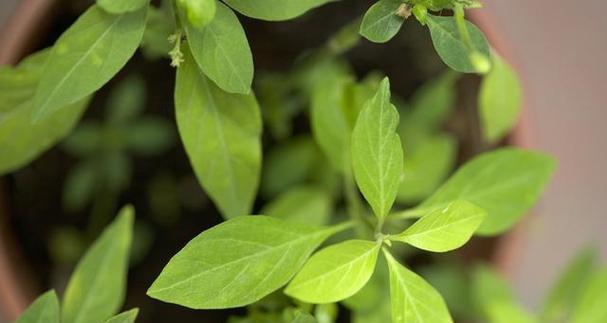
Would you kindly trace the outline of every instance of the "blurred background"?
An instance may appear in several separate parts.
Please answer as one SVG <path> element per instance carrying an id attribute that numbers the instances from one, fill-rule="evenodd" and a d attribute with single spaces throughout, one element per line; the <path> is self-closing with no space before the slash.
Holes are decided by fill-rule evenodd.
<path id="1" fill-rule="evenodd" d="M 544 197 L 531 216 L 526 218 L 511 234 L 513 243 L 499 255 L 498 260 L 518 295 L 529 309 L 536 308 L 560 269 L 579 249 L 590 244 L 600 246 L 602 259 L 607 261 L 607 211 L 603 208 L 607 202 L 607 173 L 604 169 L 607 165 L 607 128 L 603 125 L 607 117 L 607 63 L 604 58 L 607 51 L 607 21 L 604 17 L 607 3 L 600 0 L 584 0 L 574 3 L 563 0 L 512 0 L 506 1 L 484 0 L 484 12 L 477 20 L 494 44 L 518 70 L 524 82 L 525 98 L 524 117 L 516 138 L 523 146 L 535 148 L 549 153 L 557 158 L 559 164 L 557 172 Z M 178 191 L 176 200 L 186 204 L 184 213 L 198 213 L 204 206 L 194 199 L 187 199 L 200 193 L 185 159 L 158 161 L 173 165 L 177 172 L 170 174 L 156 174 L 154 181 L 169 183 Z M 7 29 L 13 13 L 19 3 L 28 3 L 33 7 L 40 6 L 41 0 L 0 0 L 0 44 L 14 40 L 18 35 L 16 31 Z M 41 39 L 52 39 L 68 26 L 74 13 L 55 12 L 57 17 L 47 22 L 48 28 Z M 160 118 L 172 105 L 169 92 L 164 96 L 155 93 L 154 84 L 148 84 L 148 93 L 152 93 L 155 107 L 149 108 Z M 207 222 L 198 219 L 179 223 L 180 237 L 167 237 L 176 241 L 186 240 L 197 230 L 186 229 L 204 227 L 220 219 L 212 219 Z M 179 144 L 172 143 L 174 133 L 168 128 L 164 147 L 150 148 L 159 152 L 184 155 Z M 133 156 L 135 183 L 138 176 L 149 176 L 143 170 L 147 164 Z M 172 251 L 157 247 L 153 251 L 166 258 Z M 161 79 L 171 70 L 167 67 L 153 72 Z M 249 35 L 264 32 L 262 27 L 250 27 Z M 130 64 L 129 68 L 135 71 L 145 70 L 145 65 Z M 267 48 L 252 44 L 255 56 Z M 146 183 L 146 187 L 138 187 L 154 194 L 154 184 Z M 0 63 L 10 63 L 11 57 L 0 55 Z M 93 106 L 93 115 L 101 115 L 100 108 Z M 34 196 L 15 203 L 32 203 Z M 64 231 L 62 237 L 67 240 L 74 238 Z M 29 180 L 26 173 L 18 175 L 25 181 Z M 80 161 L 73 158 L 70 162 L 75 166 Z M 291 48 L 291 52 L 297 53 L 301 48 Z M 48 211 L 34 208 L 36 213 Z M 139 277 L 143 282 L 150 277 Z M 173 219 L 160 219 L 169 223 Z M 143 237 L 147 229 L 141 228 Z M 280 24 L 270 25 L 280 29 Z M 39 40 L 49 45 L 49 40 Z M 157 183 L 155 187 L 167 187 Z M 4 321 L 0 312 L 0 323 Z"/>

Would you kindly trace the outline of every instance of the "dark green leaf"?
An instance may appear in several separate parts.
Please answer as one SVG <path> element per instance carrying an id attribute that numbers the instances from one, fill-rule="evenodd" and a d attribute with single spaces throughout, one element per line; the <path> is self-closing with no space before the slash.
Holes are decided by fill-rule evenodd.
<path id="1" fill-rule="evenodd" d="M 401 0 L 379 0 L 367 11 L 362 21 L 360 28 L 360 34 L 369 40 L 378 43 L 383 43 L 388 41 L 396 35 L 400 29 L 405 19 L 404 17 L 397 15 L 399 8 L 406 4 Z"/>

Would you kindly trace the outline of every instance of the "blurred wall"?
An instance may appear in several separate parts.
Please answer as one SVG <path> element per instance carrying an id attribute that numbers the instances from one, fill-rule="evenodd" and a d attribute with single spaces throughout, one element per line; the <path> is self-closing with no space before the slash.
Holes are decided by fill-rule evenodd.
<path id="1" fill-rule="evenodd" d="M 591 242 L 600 246 L 603 260 L 607 260 L 607 147 L 607 63 L 605 59 L 607 51 L 607 19 L 603 16 L 607 8 L 607 2 L 603 0 L 583 0 L 574 2 L 563 0 L 484 0 L 487 10 L 494 16 L 497 27 L 505 32 L 504 37 L 526 82 L 527 108 L 531 119 L 526 123 L 531 132 L 531 145 L 552 154 L 558 159 L 559 165 L 556 176 L 536 213 L 519 232 L 521 240 L 518 249 L 513 258 L 514 266 L 510 276 L 518 293 L 529 307 L 536 308 L 550 284 L 568 259 L 579 249 Z"/>

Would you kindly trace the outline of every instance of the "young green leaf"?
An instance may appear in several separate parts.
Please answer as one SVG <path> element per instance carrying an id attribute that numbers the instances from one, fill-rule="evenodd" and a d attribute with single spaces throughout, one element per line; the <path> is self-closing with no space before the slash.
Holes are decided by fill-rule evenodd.
<path id="1" fill-rule="evenodd" d="M 479 97 L 479 103 L 480 115 L 482 124 L 483 136 L 488 142 L 495 142 L 501 139 L 504 135 L 508 134 L 515 125 L 520 114 L 522 97 L 522 89 L 518 78 L 515 71 L 498 55 L 494 53 L 492 68 L 488 74 L 484 76 L 481 85 Z"/>
<path id="2" fill-rule="evenodd" d="M 401 135 L 403 139 L 404 159 L 404 175 L 398 191 L 397 198 L 399 202 L 407 203 L 418 202 L 432 194 L 446 178 L 453 168 L 456 162 L 457 146 L 457 141 L 452 136 L 444 134 L 436 135 L 421 135 L 419 131 L 416 136 L 408 137 Z"/>
<path id="3" fill-rule="evenodd" d="M 252 54 L 245 33 L 238 19 L 231 9 L 217 1 L 217 9 L 214 19 L 201 30 L 190 24 L 183 21 L 191 52 L 198 65 L 205 75 L 225 91 L 232 93 L 249 94 L 254 72 Z"/>
<path id="4" fill-rule="evenodd" d="M 177 0 L 177 3 L 181 9 L 185 11 L 189 24 L 199 29 L 201 29 L 210 23 L 214 18 L 217 10 L 217 6 L 222 4 L 215 0 Z M 182 23 L 186 23 L 184 20 Z"/>
<path id="5" fill-rule="evenodd" d="M 457 71 L 465 73 L 473 73 L 477 72 L 477 68 L 470 59 L 476 53 L 490 58 L 490 50 L 487 40 L 482 32 L 475 25 L 470 22 L 466 21 L 466 27 L 470 35 L 471 46 L 466 45 L 460 34 L 456 21 L 454 17 L 445 17 L 441 16 L 427 15 L 427 24 L 430 30 L 434 47 L 445 64 Z"/>
<path id="6" fill-rule="evenodd" d="M 242 14 L 250 17 L 264 20 L 273 21 L 289 20 L 303 14 L 309 10 L 329 2 L 336 1 L 334 0 L 224 0 L 231 7 Z"/>
<path id="7" fill-rule="evenodd" d="M 579 298 L 581 292 L 587 285 L 589 279 L 598 270 L 598 257 L 596 248 L 586 248 L 581 251 L 566 267 L 565 269 L 549 292 L 542 307 L 541 316 L 544 321 L 549 322 L 561 322 L 569 320 L 573 306 Z"/>
<path id="8" fill-rule="evenodd" d="M 393 323 L 451 323 L 453 322 L 446 305 L 441 295 L 429 284 L 421 277 L 403 266 L 384 249 L 384 255 L 386 256 L 390 273 L 390 291 Z"/>
<path id="9" fill-rule="evenodd" d="M 495 235 L 505 231 L 517 222 L 520 217 L 534 205 L 551 176 L 555 167 L 555 161 L 550 157 L 541 153 L 512 148 L 504 148 L 482 154 L 464 165 L 433 195 L 411 212 L 420 215 L 434 209 L 440 209 L 456 200 L 466 200 L 487 211 L 487 216 L 476 234 L 488 236 Z"/>
<path id="10" fill-rule="evenodd" d="M 404 2 L 400 0 L 379 0 L 367 11 L 363 18 L 360 28 L 360 34 L 372 42 L 381 43 L 387 42 L 397 34 L 401 27 L 405 19 L 405 18 L 398 15 L 399 8 L 404 5 Z"/>
<path id="11" fill-rule="evenodd" d="M 197 309 L 210 309 L 240 307 L 250 304 L 273 292 L 288 282 L 303 265 L 311 253 L 329 236 L 345 228 L 344 226 L 325 229 L 319 229 L 264 216 L 242 216 L 227 221 L 202 233 L 192 240 L 171 259 L 148 291 L 149 296 L 163 301 Z"/>
<path id="12" fill-rule="evenodd" d="M 106 228 L 99 238 L 93 244 L 78 264 L 68 283 L 63 301 L 62 316 L 62 323 L 77 323 L 100 322 L 105 320 L 114 315 L 122 305 L 125 295 L 129 251 L 131 242 L 134 211 L 131 206 L 126 206 L 119 213 L 115 221 Z"/>
<path id="13" fill-rule="evenodd" d="M 244 95 L 227 93 L 208 80 L 200 71 L 186 49 L 185 62 L 178 68 L 175 92 L 175 102 L 176 116 L 179 132 L 196 174 L 203 187 L 217 205 L 226 218 L 249 214 L 257 189 L 261 167 L 261 119 L 258 105 L 253 94 Z"/>
<path id="14" fill-rule="evenodd" d="M 135 308 L 117 315 L 104 322 L 107 323 L 134 323 L 137 317 L 139 309 Z"/>
<path id="15" fill-rule="evenodd" d="M 39 120 L 68 105 L 83 99 L 100 88 L 106 83 L 122 68 L 135 52 L 141 41 L 146 24 L 147 6 L 133 12 L 119 15 L 110 14 L 95 5 L 83 14 L 56 42 L 45 65 L 33 102 L 34 106 L 34 119 Z"/>
<path id="16" fill-rule="evenodd" d="M 330 195 L 324 190 L 320 188 L 311 186 L 298 186 L 278 196 L 275 200 L 268 204 L 262 209 L 261 214 L 281 218 L 293 222 L 311 225 L 326 225 L 331 215 L 331 208 L 332 200 Z"/>
<path id="17" fill-rule="evenodd" d="M 44 50 L 30 56 L 16 67 L 0 66 L 0 157 L 0 175 L 14 171 L 30 162 L 63 138 L 69 133 L 80 118 L 89 101 L 88 97 L 67 106 L 51 116 L 35 124 L 30 124 L 31 115 L 35 109 L 32 98 L 36 91 L 42 70 L 49 54 L 49 50 Z"/>
<path id="18" fill-rule="evenodd" d="M 376 242 L 360 240 L 349 240 L 326 248 L 314 254 L 299 273 L 294 277 L 285 290 L 287 295 L 308 303 L 324 304 L 336 302 L 347 298 L 355 294 L 367 283 L 374 271 L 378 253 L 381 245 Z"/>
<path id="19" fill-rule="evenodd" d="M 38 297 L 19 317 L 14 323 L 60 323 L 60 315 L 59 302 L 56 294 L 52 289 Z"/>
<path id="20" fill-rule="evenodd" d="M 466 201 L 460 200 L 449 204 L 443 209 L 436 209 L 425 215 L 402 233 L 390 237 L 391 240 L 399 241 L 407 243 L 421 249 L 434 252 L 446 252 L 459 248 L 465 244 L 479 227 L 486 215 L 486 211 Z"/>
<path id="21" fill-rule="evenodd" d="M 390 102 L 390 85 L 387 78 L 382 81 L 378 91 L 374 97 L 366 103 L 359 116 L 352 134 L 352 164 L 356 181 L 362 193 L 373 209 L 376 216 L 381 219 L 388 214 L 396 197 L 403 170 L 403 152 L 399 136 L 395 132 L 398 126 L 399 118 L 397 110 Z"/>
<path id="22" fill-rule="evenodd" d="M 488 310 L 487 308 L 488 321 L 492 323 L 539 323 L 539 321 L 530 313 L 520 305 L 512 302 L 496 302 L 490 304 Z"/>
<path id="23" fill-rule="evenodd" d="M 607 269 L 602 269 L 591 276 L 583 291 L 581 292 L 574 308 L 570 322 L 575 323 L 598 323 L 607 322 Z"/>
<path id="24" fill-rule="evenodd" d="M 295 311 L 294 316 L 290 323 L 318 323 L 318 321 L 310 314 L 300 309 Z"/>
<path id="25" fill-rule="evenodd" d="M 120 14 L 135 11 L 139 9 L 148 4 L 150 0 L 96 0 L 97 5 L 106 11 L 113 14 Z"/>

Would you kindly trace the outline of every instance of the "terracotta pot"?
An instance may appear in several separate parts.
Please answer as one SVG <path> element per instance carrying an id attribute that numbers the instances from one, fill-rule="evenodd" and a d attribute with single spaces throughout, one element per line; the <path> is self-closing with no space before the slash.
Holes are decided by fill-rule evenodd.
<path id="1" fill-rule="evenodd" d="M 0 321 L 3 316 L 12 321 L 21 313 L 40 291 L 39 286 L 35 286 L 33 277 L 28 275 L 29 271 L 20 250 L 19 245 L 11 234 L 11 229 L 7 220 L 10 219 L 9 208 L 5 199 L 6 194 L 3 183 L 0 177 Z M 0 64 L 15 64 L 23 57 L 32 51 L 35 46 L 45 35 L 44 31 L 54 14 L 58 0 L 21 0 L 14 13 L 0 31 Z M 471 17 L 481 28 L 485 32 L 494 48 L 508 61 L 516 68 L 518 64 L 512 47 L 499 26 L 495 24 L 490 11 L 486 10 L 475 10 L 470 12 Z M 500 238 L 494 247 L 492 259 L 503 273 L 507 275 L 511 274 L 515 265 L 512 260 L 521 248 L 521 241 L 520 237 L 525 227 L 524 223 L 506 235 Z M 511 144 L 528 148 L 533 143 L 530 115 L 523 108 L 523 115 L 520 122 L 511 137 Z M 525 75 L 521 73 L 524 84 Z"/>

